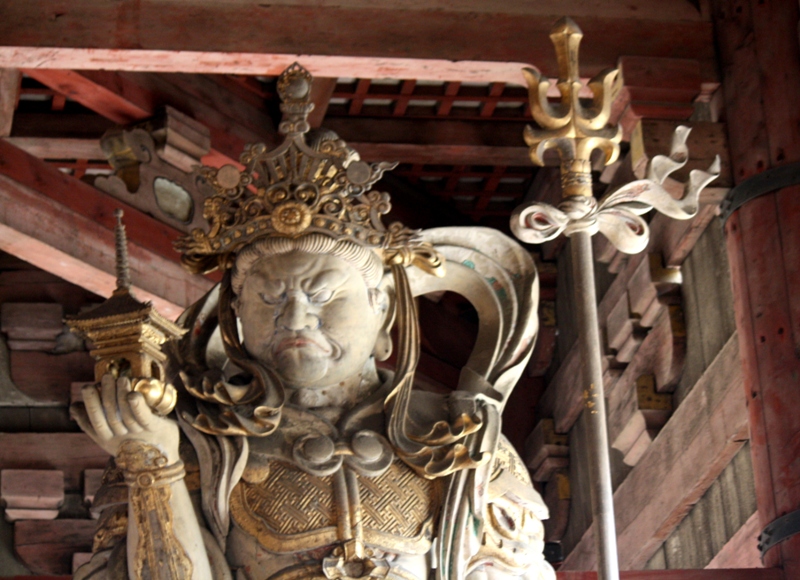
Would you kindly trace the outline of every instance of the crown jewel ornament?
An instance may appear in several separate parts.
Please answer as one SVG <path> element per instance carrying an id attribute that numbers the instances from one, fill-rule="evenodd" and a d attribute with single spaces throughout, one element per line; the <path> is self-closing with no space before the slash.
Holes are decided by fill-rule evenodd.
<path id="1" fill-rule="evenodd" d="M 386 264 L 416 265 L 431 273 L 440 273 L 443 264 L 430 245 L 419 241 L 415 232 L 395 222 L 386 229 L 380 218 L 392 209 L 388 194 L 370 190 L 385 172 L 398 164 L 385 162 L 367 164 L 333 132 L 322 132 L 308 143 L 305 136 L 310 129 L 306 116 L 314 109 L 309 101 L 312 76 L 296 62 L 280 76 L 277 87 L 284 116 L 278 128 L 285 136 L 284 143 L 269 152 L 264 144 L 249 145 L 240 157 L 244 171 L 230 164 L 220 168 L 204 167 L 200 169 L 207 195 L 204 206 L 204 217 L 209 221 L 209 230 L 196 229 L 176 242 L 176 249 L 181 252 L 184 265 L 194 272 L 208 272 L 217 268 L 230 269 L 235 252 L 256 240 L 267 237 L 294 237 L 315 233 L 353 242 L 378 252 Z"/>

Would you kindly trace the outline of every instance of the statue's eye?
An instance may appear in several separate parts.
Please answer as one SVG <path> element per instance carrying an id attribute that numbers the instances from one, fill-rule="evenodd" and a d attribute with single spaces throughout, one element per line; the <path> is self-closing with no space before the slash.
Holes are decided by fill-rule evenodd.
<path id="1" fill-rule="evenodd" d="M 260 293 L 260 296 L 263 302 L 269 305 L 275 305 L 280 302 L 282 297 L 267 293 Z"/>
<path id="2" fill-rule="evenodd" d="M 314 304 L 322 304 L 326 303 L 330 301 L 333 295 L 332 291 L 328 289 L 322 289 L 310 295 L 309 298 L 310 302 Z"/>

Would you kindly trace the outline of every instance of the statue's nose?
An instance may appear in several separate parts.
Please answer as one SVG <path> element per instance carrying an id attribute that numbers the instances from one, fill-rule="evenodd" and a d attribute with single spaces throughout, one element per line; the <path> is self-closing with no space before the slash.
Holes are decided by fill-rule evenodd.
<path id="1" fill-rule="evenodd" d="M 320 322 L 318 317 L 310 311 L 310 305 L 307 296 L 302 292 L 288 291 L 285 302 L 278 318 L 278 323 L 285 328 L 289 330 L 302 330 L 308 328 L 314 329 L 318 327 Z"/>

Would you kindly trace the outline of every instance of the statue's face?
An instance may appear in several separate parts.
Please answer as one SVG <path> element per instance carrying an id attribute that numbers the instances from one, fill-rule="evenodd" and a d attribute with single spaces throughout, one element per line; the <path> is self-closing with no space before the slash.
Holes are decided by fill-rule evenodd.
<path id="1" fill-rule="evenodd" d="M 337 257 L 296 251 L 286 254 L 262 258 L 252 266 L 247 275 L 238 299 L 237 313 L 241 321 L 244 345 L 252 357 L 275 369 L 289 387 L 322 388 L 336 385 L 359 374 L 372 353 L 386 313 L 376 298 L 378 291 L 369 289 L 360 273 L 351 264 Z"/>

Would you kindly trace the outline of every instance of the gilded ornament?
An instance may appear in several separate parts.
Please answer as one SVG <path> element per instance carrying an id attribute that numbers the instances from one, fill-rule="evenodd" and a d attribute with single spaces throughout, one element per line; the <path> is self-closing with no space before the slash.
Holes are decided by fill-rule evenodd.
<path id="1" fill-rule="evenodd" d="M 324 132 L 307 142 L 305 135 L 309 130 L 306 117 L 313 107 L 309 100 L 311 75 L 296 63 L 282 74 L 277 85 L 285 118 L 279 128 L 286 136 L 283 144 L 269 152 L 264 144 L 250 145 L 239 159 L 246 166 L 242 172 L 230 165 L 220 168 L 204 167 L 200 170 L 208 196 L 204 205 L 204 216 L 209 222 L 209 230 L 196 229 L 175 243 L 185 266 L 195 272 L 230 268 L 230 256 L 260 238 L 320 233 L 368 247 L 385 256 L 386 264 L 416 265 L 436 274 L 442 273 L 442 263 L 430 246 L 421 242 L 416 232 L 394 222 L 387 229 L 380 220 L 391 208 L 387 194 L 371 191 L 371 187 L 380 179 L 385 171 L 393 169 L 397 163 L 366 163 L 335 134 Z"/>
<path id="2" fill-rule="evenodd" d="M 177 578 L 191 578 L 193 565 L 186 551 L 176 536 L 174 528 L 174 516 L 169 503 L 172 495 L 170 484 L 183 478 L 184 471 L 182 462 L 167 466 L 168 459 L 156 448 L 135 440 L 127 440 L 121 446 L 117 456 L 117 463 L 122 470 L 130 489 L 129 500 L 138 532 L 138 543 L 132 568 L 136 580 L 171 580 Z"/>
<path id="3" fill-rule="evenodd" d="M 272 215 L 272 224 L 277 232 L 288 235 L 296 235 L 301 233 L 308 228 L 311 222 L 311 212 L 305 204 L 296 202 L 286 202 L 276 207 Z"/>
<path id="4" fill-rule="evenodd" d="M 143 394 L 148 405 L 159 415 L 168 415 L 177 404 L 177 392 L 174 386 L 164 381 L 166 356 L 160 348 L 169 341 L 181 337 L 186 331 L 157 312 L 151 303 L 140 303 L 132 294 L 127 252 L 127 242 L 122 217 L 122 210 L 117 210 L 116 241 L 117 267 L 117 286 L 111 298 L 89 311 L 67 319 L 66 322 L 73 332 L 91 341 L 93 348 L 89 353 L 96 359 L 95 370 L 95 380 L 99 383 L 105 374 L 110 373 L 116 377 L 129 377 L 132 382 L 132 390 Z"/>

